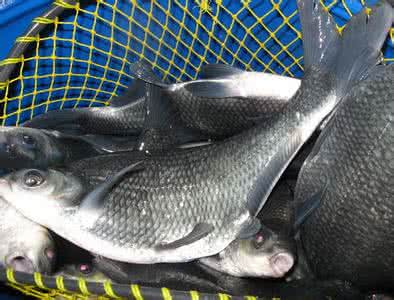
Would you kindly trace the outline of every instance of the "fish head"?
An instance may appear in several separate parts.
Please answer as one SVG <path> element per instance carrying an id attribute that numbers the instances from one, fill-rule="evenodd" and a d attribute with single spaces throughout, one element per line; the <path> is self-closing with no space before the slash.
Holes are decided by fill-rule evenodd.
<path id="1" fill-rule="evenodd" d="M 83 278 L 98 282 L 110 281 L 110 279 L 97 269 L 92 263 L 88 262 L 83 262 L 85 263 L 72 264 L 68 264 L 61 267 L 55 275 L 56 276 L 64 276 L 65 278 L 72 279 L 76 279 Z"/>
<path id="2" fill-rule="evenodd" d="M 4 168 L 17 169 L 35 167 L 46 167 L 51 164 L 61 163 L 65 156 L 65 152 L 58 141 L 55 136 L 48 131 L 33 128 L 15 127 L 0 127 L 0 166 Z"/>
<path id="3" fill-rule="evenodd" d="M 84 192 L 83 183 L 78 177 L 66 171 L 50 169 L 46 170 L 34 169 L 23 169 L 6 175 L 0 179 L 0 196 L 26 217 L 43 226 L 47 227 L 55 221 L 57 217 L 70 213 L 76 210 Z"/>
<path id="4" fill-rule="evenodd" d="M 281 278 L 292 268 L 295 262 L 295 258 L 294 251 L 290 245 L 289 237 L 283 237 L 273 231 L 267 227 L 263 226 L 263 228 L 253 237 L 246 239 L 239 239 L 234 241 L 218 255 L 201 259 L 200 262 L 218 271 L 237 277 L 251 277 L 274 278 Z"/>
<path id="5" fill-rule="evenodd" d="M 40 272 L 49 275 L 54 268 L 56 261 L 56 250 L 54 241 L 47 229 L 33 222 L 26 218 L 0 197 L 0 266 L 12 268 L 17 271 L 32 273 L 33 272 Z"/>

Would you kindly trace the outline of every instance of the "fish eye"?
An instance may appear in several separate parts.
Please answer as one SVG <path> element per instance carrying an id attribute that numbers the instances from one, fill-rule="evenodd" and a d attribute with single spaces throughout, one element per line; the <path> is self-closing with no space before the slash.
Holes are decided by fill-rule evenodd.
<path id="1" fill-rule="evenodd" d="M 264 236 L 260 233 L 256 235 L 254 239 L 253 243 L 255 247 L 255 248 L 259 248 L 264 244 L 265 240 Z"/>
<path id="2" fill-rule="evenodd" d="M 90 265 L 88 264 L 80 264 L 79 266 L 79 270 L 82 274 L 87 275 L 91 273 L 92 271 L 92 269 Z"/>
<path id="3" fill-rule="evenodd" d="M 29 135 L 25 135 L 27 134 L 23 135 L 22 140 L 23 138 L 23 143 L 29 145 L 34 145 L 35 143 L 35 142 L 34 138 Z"/>
<path id="4" fill-rule="evenodd" d="M 24 184 L 28 187 L 36 187 L 41 185 L 45 180 L 43 176 L 40 172 L 36 170 L 32 170 L 32 171 L 27 172 L 24 177 Z"/>

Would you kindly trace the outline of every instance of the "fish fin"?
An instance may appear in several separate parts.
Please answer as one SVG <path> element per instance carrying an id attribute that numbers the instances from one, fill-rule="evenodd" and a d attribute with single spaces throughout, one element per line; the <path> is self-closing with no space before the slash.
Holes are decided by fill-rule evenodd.
<path id="1" fill-rule="evenodd" d="M 180 145 L 191 142 L 199 141 L 201 139 L 185 126 L 182 121 L 177 110 L 172 105 L 171 100 L 167 94 L 163 92 L 163 89 L 157 86 L 149 84 L 147 87 L 146 102 L 146 114 L 143 129 L 139 139 L 139 150 L 150 151 L 162 151 Z"/>
<path id="2" fill-rule="evenodd" d="M 247 226 L 242 229 L 238 236 L 239 239 L 247 239 L 253 236 L 254 236 L 261 230 L 262 226 L 261 222 L 257 218 L 253 218 L 251 223 Z"/>
<path id="3" fill-rule="evenodd" d="M 297 2 L 302 26 L 305 70 L 318 67 L 322 71 L 332 74 L 336 81 L 336 88 L 338 96 L 341 97 L 346 94 L 349 88 L 364 75 L 367 70 L 377 64 L 380 51 L 392 22 L 392 14 L 390 6 L 383 0 L 371 8 L 371 12 L 368 17 L 366 10 L 364 10 L 352 17 L 341 35 L 339 34 L 334 21 L 321 5 L 319 0 L 299 0 Z"/>
<path id="4" fill-rule="evenodd" d="M 214 143 L 210 140 L 204 140 L 206 141 L 194 142 L 186 143 L 179 146 L 177 147 L 180 149 L 189 149 L 193 148 L 204 147 L 212 144 Z"/>
<path id="5" fill-rule="evenodd" d="M 138 144 L 138 140 L 130 136 L 120 136 L 102 135 L 88 134 L 90 135 L 73 136 L 72 138 L 81 140 L 85 142 L 94 148 L 98 152 L 103 154 L 106 153 L 122 152 L 127 151 L 133 151 L 137 149 Z"/>
<path id="6" fill-rule="evenodd" d="M 371 11 L 368 16 L 366 9 L 351 18 L 344 30 L 341 37 L 341 51 L 336 64 L 337 68 L 335 73 L 341 89 L 344 93 L 365 75 L 370 69 L 375 67 L 381 59 L 381 49 L 392 23 L 392 13 L 390 5 L 385 1 L 379 1 L 376 5 L 371 7 Z"/>
<path id="7" fill-rule="evenodd" d="M 268 165 L 264 170 L 264 172 L 261 176 L 261 181 L 255 183 L 255 187 L 253 189 L 253 193 L 250 193 L 249 197 L 248 206 L 249 213 L 254 216 L 258 214 L 266 202 L 275 185 L 294 157 L 301 147 L 303 140 L 302 132 L 297 130 L 291 137 L 291 138 L 283 142 L 280 146 L 281 151 L 277 151 L 270 159 L 270 163 Z M 264 195 L 262 199 L 262 195 Z"/>
<path id="8" fill-rule="evenodd" d="M 133 76 L 141 80 L 146 83 L 147 83 L 163 88 L 168 88 L 170 85 L 163 82 L 155 75 L 150 64 L 144 61 L 139 61 L 130 65 L 130 71 L 132 75 Z"/>
<path id="9" fill-rule="evenodd" d="M 91 216 L 91 218 L 84 219 L 91 224 L 97 219 L 98 213 L 103 207 L 103 203 L 107 195 L 116 184 L 118 184 L 127 173 L 140 171 L 144 169 L 143 161 L 139 161 L 135 163 L 122 169 L 112 176 L 108 178 L 103 182 L 97 186 L 83 198 L 79 207 L 79 212 Z"/>
<path id="10" fill-rule="evenodd" d="M 85 147 L 89 145 L 94 150 L 99 154 L 112 153 L 116 152 L 131 151 L 136 150 L 138 143 L 137 139 L 133 141 L 132 137 L 128 136 L 121 136 L 99 135 L 90 134 L 88 135 L 82 135 L 62 132 L 57 130 L 49 130 L 43 129 L 42 131 L 47 135 L 55 138 L 59 140 L 63 140 L 65 143 L 69 143 L 71 141 L 75 142 L 80 143 L 81 147 Z"/>
<path id="11" fill-rule="evenodd" d="M 324 11 L 324 8 L 320 5 L 319 0 L 298 0 L 297 2 L 300 18 L 302 31 L 304 58 L 304 63 L 305 69 L 316 65 L 323 66 L 330 69 L 332 58 L 336 56 L 339 45 L 339 34 L 334 21 L 328 12 Z"/>
<path id="12" fill-rule="evenodd" d="M 247 71 L 242 70 L 226 64 L 206 64 L 208 65 L 204 65 L 200 68 L 200 72 L 199 75 L 204 79 L 213 79 L 219 77 L 223 77 L 239 74 L 240 74 Z"/>
<path id="13" fill-rule="evenodd" d="M 296 209 L 295 220 L 293 228 L 294 228 L 294 232 L 297 232 L 300 227 L 303 223 L 313 212 L 319 206 L 327 191 L 328 187 L 328 180 L 327 182 L 323 188 L 317 192 L 304 202 L 301 204 L 300 208 Z"/>
<path id="14" fill-rule="evenodd" d="M 156 248 L 158 250 L 167 250 L 174 249 L 187 245 L 189 245 L 205 237 L 211 233 L 214 229 L 214 226 L 208 223 L 198 223 L 190 233 L 184 237 L 180 239 L 170 243 L 162 244 L 157 245 Z"/>
<path id="15" fill-rule="evenodd" d="M 137 78 L 135 79 L 134 79 L 132 83 L 127 89 L 124 93 L 124 94 L 120 96 L 114 97 L 110 100 L 110 106 L 113 107 L 121 107 L 127 105 L 136 101 L 144 97 L 145 95 L 145 82 Z"/>

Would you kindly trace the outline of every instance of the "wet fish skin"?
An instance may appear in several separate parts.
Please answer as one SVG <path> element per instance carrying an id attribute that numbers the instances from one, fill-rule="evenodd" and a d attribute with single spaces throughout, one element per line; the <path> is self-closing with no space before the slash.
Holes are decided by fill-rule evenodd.
<path id="1" fill-rule="evenodd" d="M 56 261 L 56 250 L 54 242 L 48 230 L 28 220 L 4 200 L 0 198 L 0 265 L 4 267 L 10 267 L 17 271 L 28 272 L 40 272 L 48 275 L 54 269 Z"/>
<path id="2" fill-rule="evenodd" d="M 297 203 L 301 203 L 322 189 L 326 189 L 320 205 L 302 227 L 301 236 L 308 259 L 314 271 L 321 278 L 338 278 L 350 281 L 366 288 L 393 288 L 394 260 L 393 250 L 394 222 L 394 154 L 393 150 L 394 140 L 394 89 L 393 84 L 394 66 L 387 66 L 370 75 L 368 79 L 355 87 L 339 106 L 333 119 L 322 133 L 302 169 L 297 183 L 296 194 Z"/>
<path id="3" fill-rule="evenodd" d="M 282 110 L 300 87 L 300 79 L 259 72 L 247 72 L 227 65 L 215 64 L 202 66 L 202 72 L 207 78 L 175 84 L 166 84 L 157 79 L 149 64 L 141 61 L 131 65 L 131 72 L 139 79 L 145 81 L 149 84 L 161 87 L 164 95 L 170 98 L 170 102 L 180 119 L 184 124 L 185 129 L 192 131 L 197 135 L 215 140 L 219 140 L 232 136 L 252 127 L 257 124 L 268 120 Z"/>
<path id="4" fill-rule="evenodd" d="M 247 76 L 249 81 L 258 80 L 264 83 L 267 91 L 261 91 L 260 97 L 239 98 L 213 98 L 199 97 L 187 91 L 183 86 L 191 84 L 187 82 L 171 85 L 166 94 L 170 100 L 185 129 L 194 131 L 203 139 L 207 138 L 220 139 L 231 136 L 251 127 L 260 122 L 267 120 L 277 113 L 281 111 L 300 85 L 300 80 L 271 74 L 258 73 L 242 72 L 243 77 Z M 24 123 L 23 126 L 37 128 L 58 130 L 64 133 L 71 129 L 71 133 L 86 134 L 131 135 L 137 135 L 143 130 L 146 111 L 146 94 L 134 101 L 135 91 L 142 83 L 137 81 L 128 90 L 124 96 L 116 98 L 112 101 L 119 101 L 118 98 L 122 98 L 121 102 L 126 104 L 118 106 L 83 108 L 49 112 L 38 116 Z M 230 79 L 232 82 L 237 81 L 239 77 Z M 131 98 L 131 103 L 127 103 L 127 97 Z M 282 92 L 288 88 L 287 94 Z M 273 84 L 276 89 L 271 89 Z"/>
<path id="5" fill-rule="evenodd" d="M 387 4 L 382 2 L 373 7 L 367 23 L 366 12 L 354 16 L 347 30 L 340 39 L 333 22 L 322 9 L 319 3 L 307 0 L 298 2 L 302 13 L 304 38 L 307 46 L 305 53 L 306 73 L 300 89 L 286 108 L 268 124 L 260 125 L 225 141 L 204 147 L 166 153 L 143 161 L 144 169 L 126 175 L 106 197 L 84 197 L 80 194 L 64 193 L 60 196 L 45 185 L 34 186 L 34 192 L 19 179 L 23 176 L 31 177 L 31 171 L 25 170 L 0 179 L 0 192 L 6 200 L 28 217 L 81 247 L 108 258 L 137 263 L 184 262 L 219 253 L 232 242 L 255 225 L 255 217 L 261 209 L 279 178 L 297 152 L 329 113 L 334 109 L 347 87 L 355 78 L 351 78 L 351 74 L 359 74 L 366 65 L 374 64 L 391 23 L 391 16 L 386 9 Z M 52 170 L 42 176 L 51 182 L 78 181 L 76 177 Z M 319 39 L 319 31 L 313 42 L 307 39 L 315 37 L 315 29 L 324 31 L 328 39 Z M 26 193 L 30 195 L 31 201 L 27 202 L 21 200 Z M 342 52 L 332 53 L 339 45 Z M 42 215 L 43 206 L 49 214 Z M 319 27 L 310 28 L 308 22 Z M 315 50 L 323 48 L 323 54 Z M 345 43 L 351 41 L 353 48 Z M 373 46 L 365 42 L 366 37 Z M 180 246 L 172 248 L 173 243 Z M 345 78 L 349 81 L 338 80 Z"/>
<path id="6" fill-rule="evenodd" d="M 250 128 L 261 122 L 267 121 L 272 117 L 281 112 L 288 102 L 289 99 L 283 100 L 273 98 L 271 99 L 263 97 L 261 98 L 205 98 L 194 95 L 185 89 L 180 88 L 174 91 L 167 91 L 180 114 L 181 119 L 185 123 L 187 128 L 198 130 L 200 134 L 216 140 L 232 136 Z"/>

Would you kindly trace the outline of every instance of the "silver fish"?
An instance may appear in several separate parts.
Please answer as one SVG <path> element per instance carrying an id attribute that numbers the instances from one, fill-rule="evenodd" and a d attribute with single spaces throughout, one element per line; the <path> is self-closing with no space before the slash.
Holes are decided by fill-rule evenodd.
<path id="1" fill-rule="evenodd" d="M 138 135 L 140 132 L 144 122 L 145 112 L 145 84 L 138 80 L 125 92 L 124 95 L 113 98 L 109 106 L 103 107 L 92 107 L 69 109 L 54 111 L 50 111 L 44 114 L 37 116 L 23 124 L 24 127 L 28 127 L 44 129 L 50 129 L 68 133 L 87 134 L 112 135 L 119 135 L 123 136 Z"/>
<path id="2" fill-rule="evenodd" d="M 131 72 L 138 78 L 154 86 L 161 87 L 162 91 L 161 98 L 169 97 L 169 106 L 173 106 L 186 129 L 194 131 L 198 135 L 217 140 L 232 136 L 250 128 L 257 124 L 268 120 L 282 111 L 300 87 L 301 83 L 299 79 L 260 72 L 247 72 L 228 65 L 218 64 L 210 64 L 202 66 L 201 71 L 202 79 L 180 83 L 166 84 L 158 80 L 153 73 L 149 64 L 144 61 L 140 61 L 131 65 Z"/>
<path id="3" fill-rule="evenodd" d="M 386 2 L 380 2 L 372 8 L 369 17 L 364 11 L 353 17 L 341 37 L 337 31 L 334 22 L 321 6 L 318 0 L 300 0 L 298 4 L 300 12 L 304 38 L 305 74 L 301 87 L 282 113 L 274 118 L 267 124 L 262 124 L 222 142 L 202 147 L 170 152 L 149 158 L 125 168 L 86 195 L 71 189 L 67 181 L 72 181 L 76 186 L 83 187 L 77 177 L 57 171 L 23 170 L 0 179 L 0 194 L 24 215 L 84 249 L 115 260 L 138 263 L 183 262 L 214 255 L 224 250 L 232 241 L 253 236 L 261 229 L 260 223 L 256 218 L 279 178 L 298 151 L 352 85 L 365 71 L 376 64 L 380 50 L 391 24 L 391 9 Z M 68 187 L 67 193 L 61 190 Z"/>
<path id="4" fill-rule="evenodd" d="M 109 107 L 93 108 L 80 108 L 68 110 L 52 111 L 38 116 L 24 123 L 23 126 L 45 129 L 55 129 L 63 132 L 69 130 L 77 131 L 81 134 L 137 135 L 153 126 L 149 119 L 152 112 L 149 102 L 149 86 L 154 85 L 164 86 L 163 93 L 160 97 L 163 101 L 168 98 L 168 107 L 173 108 L 169 116 L 180 124 L 171 130 L 175 134 L 180 131 L 190 131 L 202 140 L 209 139 L 221 139 L 231 136 L 251 127 L 262 121 L 267 120 L 282 110 L 301 85 L 300 79 L 259 72 L 247 72 L 230 66 L 213 64 L 203 66 L 200 74 L 204 79 L 182 83 L 167 85 L 160 81 L 148 66 L 141 61 L 131 65 L 130 70 L 142 79 L 134 81 L 124 96 L 112 98 Z M 187 90 L 191 89 L 199 89 L 199 85 L 204 84 L 216 85 L 207 96 L 198 96 Z M 155 132 L 153 138 L 157 137 L 160 133 Z M 153 83 L 145 85 L 145 81 Z"/>
<path id="5" fill-rule="evenodd" d="M 10 267 L 17 271 L 26 272 L 40 272 L 49 274 L 54 268 L 56 260 L 56 251 L 53 239 L 47 229 L 28 220 L 4 200 L 0 198 L 0 265 L 6 267 Z"/>

